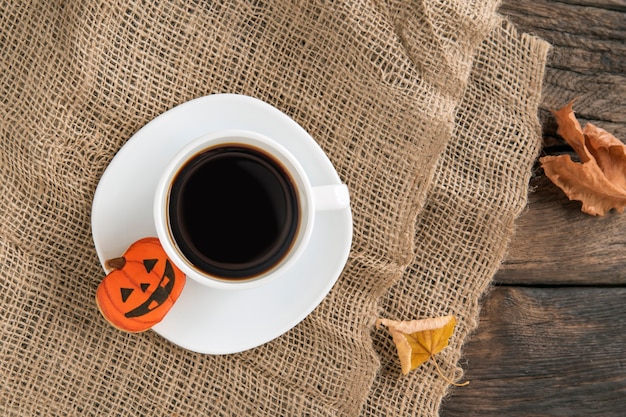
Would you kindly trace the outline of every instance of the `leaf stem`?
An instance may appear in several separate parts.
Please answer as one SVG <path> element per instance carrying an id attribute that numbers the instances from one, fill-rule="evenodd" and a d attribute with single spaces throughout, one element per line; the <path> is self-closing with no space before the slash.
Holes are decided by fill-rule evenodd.
<path id="1" fill-rule="evenodd" d="M 435 365 L 436 368 L 440 376 L 448 383 L 457 387 L 462 387 L 468 385 L 470 381 L 466 381 L 462 383 L 456 383 L 452 381 L 443 374 L 438 364 L 433 355 L 431 355 L 430 358 Z"/>

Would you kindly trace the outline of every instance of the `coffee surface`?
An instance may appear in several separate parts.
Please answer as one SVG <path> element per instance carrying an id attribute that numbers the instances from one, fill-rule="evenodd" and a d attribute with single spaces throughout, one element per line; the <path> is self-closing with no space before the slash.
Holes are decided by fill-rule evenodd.
<path id="1" fill-rule="evenodd" d="M 261 151 L 248 147 L 231 145 L 208 150 L 195 156 L 183 166 L 173 181 L 169 199 L 169 214 L 170 230 L 177 245 L 185 257 L 199 269 L 215 276 L 233 279 L 247 278 L 263 273 L 279 262 L 290 249 L 298 228 L 299 214 L 297 192 L 290 176 L 278 161 Z"/>

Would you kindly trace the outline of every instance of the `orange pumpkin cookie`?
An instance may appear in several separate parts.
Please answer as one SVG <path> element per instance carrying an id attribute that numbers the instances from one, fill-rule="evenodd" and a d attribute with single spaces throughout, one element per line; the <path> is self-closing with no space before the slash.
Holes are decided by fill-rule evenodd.
<path id="1" fill-rule="evenodd" d="M 186 278 L 184 274 L 170 261 L 157 238 L 145 238 L 137 241 L 130 246 L 121 258 L 116 258 L 106 262 L 107 267 L 114 269 L 101 282 L 96 292 L 96 303 L 103 316 L 114 326 L 119 329 L 130 332 L 139 332 L 147 330 L 162 320 L 178 298 L 184 286 Z"/>

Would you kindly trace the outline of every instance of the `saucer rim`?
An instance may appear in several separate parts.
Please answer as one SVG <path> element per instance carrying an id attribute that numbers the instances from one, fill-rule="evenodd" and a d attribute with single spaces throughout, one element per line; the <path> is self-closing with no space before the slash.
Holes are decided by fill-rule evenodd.
<path id="1" fill-rule="evenodd" d="M 195 108 L 219 102 L 243 103 L 276 118 L 275 122 L 280 122 L 284 131 L 296 130 L 310 138 L 310 142 L 298 146 L 302 148 L 316 147 L 317 156 L 310 156 L 311 160 L 322 156 L 324 160 L 310 161 L 305 165 L 323 165 L 324 176 L 332 178 L 332 183 L 340 184 L 339 175 L 324 152 L 303 128 L 288 116 L 269 104 L 252 97 L 235 94 L 215 94 L 197 98 L 178 105 L 156 117 L 135 133 L 118 152 L 103 173 L 94 195 L 92 211 L 92 231 L 95 247 L 105 273 L 108 272 L 105 266 L 106 258 L 103 254 L 103 243 L 96 233 L 98 221 L 96 214 L 102 194 L 101 184 L 105 184 L 123 161 L 123 157 L 129 150 L 141 145 L 145 146 L 150 143 L 141 138 L 148 132 L 161 124 L 176 124 L 176 117 Z M 265 332 L 268 336 L 246 343 L 235 343 L 229 348 L 212 348 L 210 343 L 190 343 L 186 340 L 172 336 L 172 332 L 167 330 L 167 325 L 172 325 L 165 320 L 151 328 L 160 336 L 181 347 L 196 352 L 210 354 L 223 354 L 234 353 L 250 349 L 266 343 L 280 336 L 294 327 L 310 314 L 326 297 L 340 276 L 348 258 L 352 242 L 353 229 L 351 208 L 336 210 L 336 215 L 344 218 L 340 221 L 346 238 L 343 245 L 339 245 L 341 250 L 328 255 L 335 258 L 336 267 L 332 268 L 333 272 L 326 280 L 326 284 L 315 297 L 311 297 L 308 303 L 299 308 L 301 314 L 294 314 L 292 320 L 285 321 L 280 327 L 269 325 Z M 215 128 L 185 139 L 179 139 L 176 145 L 178 151 L 196 138 L 212 131 L 225 129 L 217 126 Z M 294 275 L 298 270 L 298 265 L 303 261 L 299 260 L 284 275 Z M 227 289 L 211 288 L 216 293 L 225 292 L 248 291 L 243 289 Z M 315 223 L 312 233 L 317 234 L 331 232 L 321 230 L 321 226 Z M 234 125 L 227 128 L 253 130 L 246 126 Z M 304 171 L 310 176 L 309 169 L 303 164 Z M 312 149 L 307 149 L 303 154 L 308 154 Z M 196 285 L 206 288 L 201 283 Z M 173 156 L 173 150 L 168 154 Z M 267 132 L 260 132 L 266 136 Z"/>

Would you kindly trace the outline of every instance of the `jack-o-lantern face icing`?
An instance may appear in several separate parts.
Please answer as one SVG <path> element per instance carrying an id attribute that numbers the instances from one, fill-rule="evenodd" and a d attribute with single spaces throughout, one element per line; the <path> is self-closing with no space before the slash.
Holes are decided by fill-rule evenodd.
<path id="1" fill-rule="evenodd" d="M 179 296 L 185 283 L 185 276 L 169 259 L 162 248 L 157 238 L 144 238 L 132 244 L 127 250 L 122 257 L 107 261 L 107 265 L 113 269 L 103 280 L 96 291 L 96 302 L 103 315 L 111 324 L 120 329 L 131 332 L 138 332 L 146 330 L 162 320 Z"/>

